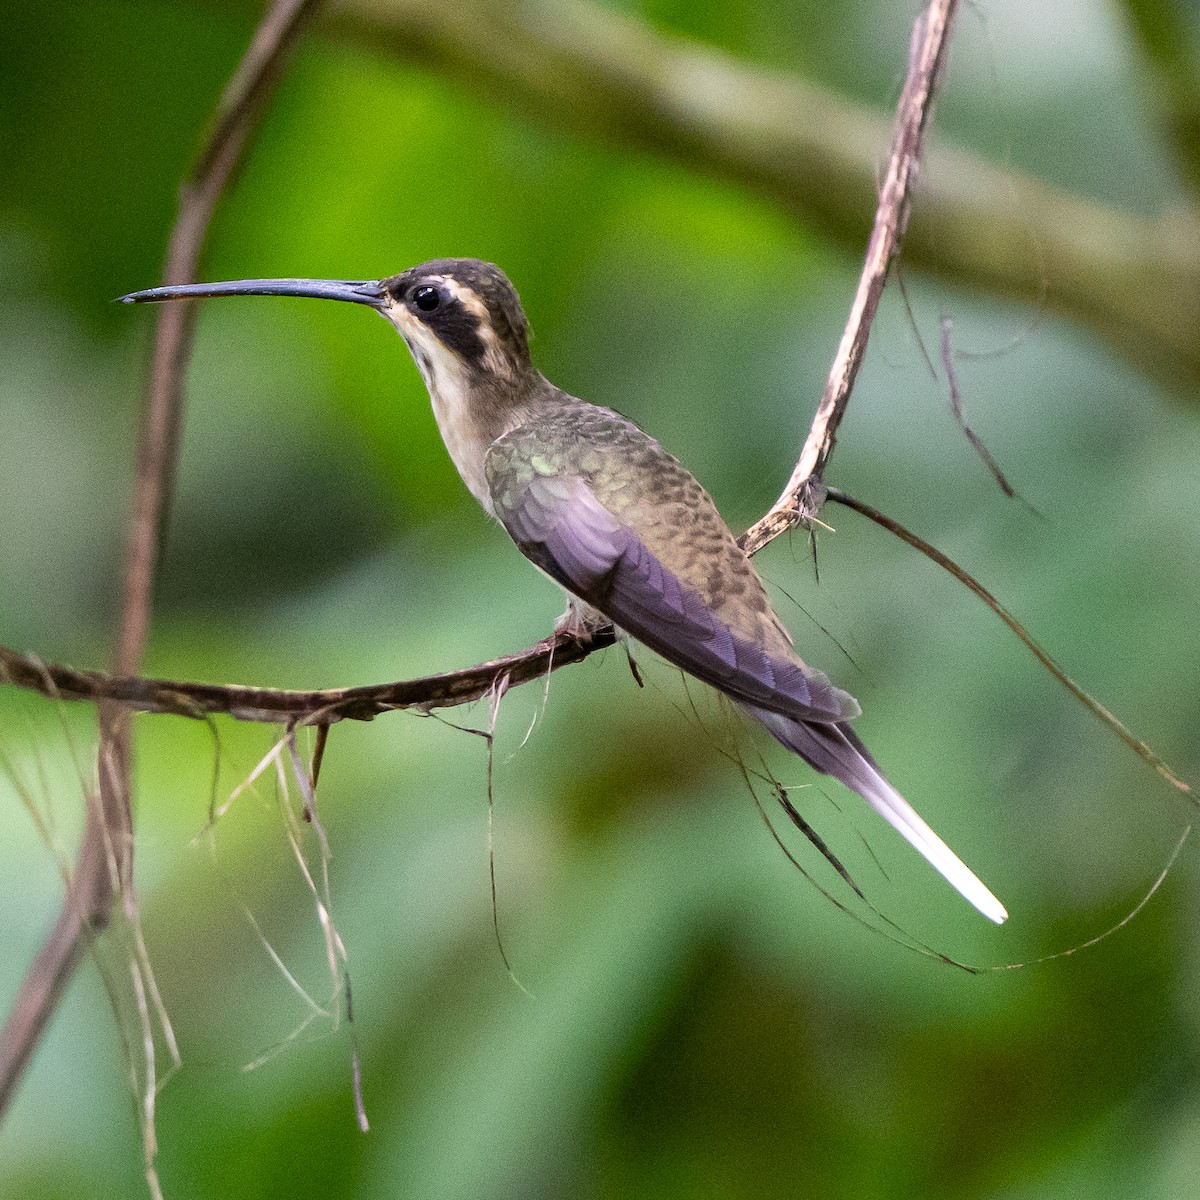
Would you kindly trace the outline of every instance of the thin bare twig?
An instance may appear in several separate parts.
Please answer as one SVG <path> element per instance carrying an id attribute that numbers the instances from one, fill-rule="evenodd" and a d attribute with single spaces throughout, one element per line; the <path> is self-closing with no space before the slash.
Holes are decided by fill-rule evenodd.
<path id="1" fill-rule="evenodd" d="M 131 751 L 129 707 L 102 702 L 98 714 L 100 737 L 99 796 L 89 807 L 76 867 L 59 918 L 22 983 L 0 1037 L 0 1118 L 4 1114 L 34 1050 L 94 932 L 106 926 L 115 893 L 132 894 L 132 823 L 129 786 Z M 137 674 L 148 630 L 159 551 L 171 505 L 182 418 L 182 380 L 191 345 L 193 318 L 186 305 L 165 306 L 159 314 L 140 426 L 133 505 L 125 562 L 121 621 L 112 663 L 117 676 Z M 193 280 L 211 218 L 234 173 L 284 59 L 305 17 L 317 6 L 318 0 L 276 0 L 259 26 L 248 49 L 219 101 L 210 133 L 194 167 L 181 190 L 179 211 L 168 245 L 163 282 L 176 283 Z"/>
<path id="2" fill-rule="evenodd" d="M 1017 500 L 1033 517 L 1045 521 L 1043 514 L 1015 489 L 981 438 L 967 421 L 965 416 L 955 363 L 958 358 L 974 357 L 956 352 L 953 343 L 953 319 L 944 315 L 941 320 L 941 355 L 950 402 L 951 414 L 1005 496 Z"/>
<path id="3" fill-rule="evenodd" d="M 873 229 L 852 307 L 821 401 L 791 478 L 775 505 L 741 539 L 743 547 L 751 556 L 785 529 L 818 515 L 824 501 L 824 469 L 836 443 L 837 430 L 844 415 L 868 343 L 871 326 L 893 260 L 899 252 L 910 212 L 913 191 L 936 89 L 946 56 L 957 0 L 933 0 L 914 25 L 908 73 L 899 104 L 888 168 L 880 192 Z"/>
<path id="4" fill-rule="evenodd" d="M 951 412 L 955 420 L 1005 496 L 1011 499 L 1018 495 L 1015 490 L 983 441 L 967 421 L 963 410 L 961 393 L 954 364 L 955 357 L 953 343 L 953 320 L 944 315 L 941 321 L 941 355 L 949 393 Z"/>
<path id="5" fill-rule="evenodd" d="M 1192 830 L 1192 826 L 1188 824 L 1181 835 L 1160 872 L 1142 898 L 1113 925 L 1080 943 L 1030 960 L 974 969 L 976 973 L 986 970 L 995 972 L 1017 970 L 1040 965 L 1072 956 L 1081 951 L 1092 948 L 1112 936 L 1131 923 L 1144 909 L 1161 888 L 1172 870 Z"/>
<path id="6" fill-rule="evenodd" d="M 1008 627 L 1060 684 L 1173 787 L 1190 795 L 1192 789 L 1143 741 L 1137 738 L 1115 715 L 1078 685 L 987 588 L 951 559 L 901 524 L 868 504 L 832 487 L 827 489 L 827 498 L 867 517 L 925 555 L 944 569 L 982 600 Z"/>
<path id="7" fill-rule="evenodd" d="M 326 832 L 318 817 L 315 777 L 320 773 L 314 762 L 306 767 L 299 752 L 294 725 L 287 730 L 286 744 L 293 771 L 302 799 L 301 811 L 305 822 L 311 824 L 317 836 L 321 876 L 319 889 L 308 867 L 301 847 L 301 832 L 287 803 L 286 777 L 280 760 L 278 766 L 289 842 L 313 895 L 326 944 L 331 983 L 331 1009 L 336 1027 L 336 997 L 343 991 L 346 997 L 346 1020 L 350 1027 L 351 1049 L 351 1069 L 356 1119 L 361 1132 L 369 1132 L 369 1124 L 361 1089 L 361 1061 L 356 1033 L 354 1029 L 348 952 L 333 920 L 329 869 L 332 853 Z"/>

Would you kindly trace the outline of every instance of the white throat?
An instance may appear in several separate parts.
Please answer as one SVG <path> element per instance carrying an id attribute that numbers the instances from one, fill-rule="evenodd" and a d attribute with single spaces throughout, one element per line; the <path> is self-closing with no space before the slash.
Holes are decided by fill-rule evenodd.
<path id="1" fill-rule="evenodd" d="M 470 492 L 489 514 L 495 516 L 484 470 L 484 459 L 491 443 L 475 416 L 470 403 L 471 382 L 460 361 L 432 333 L 426 326 L 400 306 L 388 309 L 385 314 L 407 343 L 428 390 L 438 428 L 451 459 Z"/>

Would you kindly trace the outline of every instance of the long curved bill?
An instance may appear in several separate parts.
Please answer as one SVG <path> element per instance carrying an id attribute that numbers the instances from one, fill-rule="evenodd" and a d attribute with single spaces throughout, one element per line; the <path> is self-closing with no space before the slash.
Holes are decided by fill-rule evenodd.
<path id="1" fill-rule="evenodd" d="M 159 287 L 133 292 L 119 298 L 122 303 L 154 302 L 195 298 L 237 296 L 289 296 L 336 300 L 362 304 L 377 308 L 383 307 L 387 297 L 381 281 L 347 281 L 300 279 L 250 279 L 236 281 Z"/>

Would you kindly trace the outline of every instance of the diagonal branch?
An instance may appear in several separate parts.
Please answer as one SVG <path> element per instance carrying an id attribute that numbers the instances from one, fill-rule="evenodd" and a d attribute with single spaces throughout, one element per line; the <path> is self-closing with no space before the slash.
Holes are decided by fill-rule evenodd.
<path id="1" fill-rule="evenodd" d="M 887 172 L 880 192 L 873 229 L 850 314 L 824 392 L 792 476 L 774 507 L 741 538 L 743 548 L 752 555 L 794 523 L 816 516 L 824 502 L 823 475 L 867 347 L 871 327 L 892 261 L 898 255 L 910 212 L 911 200 L 935 93 L 948 51 L 949 37 L 957 0 L 933 0 L 914 25 L 908 74 L 899 104 Z"/>
<path id="2" fill-rule="evenodd" d="M 93 934 L 107 924 L 115 894 L 131 895 L 133 853 L 130 790 L 131 741 L 129 708 L 104 701 L 97 712 L 100 733 L 98 795 L 90 801 L 77 863 L 58 920 L 25 977 L 0 1036 L 0 1118 L 6 1111 L 26 1066 Z M 116 675 L 135 674 L 139 669 L 148 630 L 159 550 L 170 512 L 183 412 L 182 381 L 191 346 L 194 318 L 187 305 L 165 307 L 159 314 L 140 425 L 133 504 L 125 562 L 123 603 L 113 662 Z M 179 210 L 168 247 L 163 279 L 170 284 L 192 280 L 216 205 L 225 192 L 303 20 L 316 8 L 318 0 L 276 0 L 265 16 L 219 102 L 205 146 L 181 190 Z"/>

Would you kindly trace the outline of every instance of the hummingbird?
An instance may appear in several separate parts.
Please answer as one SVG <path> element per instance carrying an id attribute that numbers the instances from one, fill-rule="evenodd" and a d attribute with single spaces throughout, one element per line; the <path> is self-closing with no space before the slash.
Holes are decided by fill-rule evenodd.
<path id="1" fill-rule="evenodd" d="M 679 668 L 718 689 L 815 770 L 838 779 L 884 818 L 974 907 L 997 924 L 1007 919 L 1006 909 L 889 782 L 850 723 L 862 711 L 854 698 L 799 658 L 761 580 L 707 493 L 688 469 L 639 426 L 613 410 L 588 403 L 557 388 L 535 368 L 530 357 L 528 323 L 516 290 L 500 268 L 474 258 L 434 259 L 387 278 L 361 282 L 305 279 L 257 279 L 151 288 L 121 297 L 127 303 L 241 295 L 311 297 L 366 305 L 389 321 L 405 341 L 426 385 L 442 440 L 466 487 L 530 561 L 568 593 L 567 626 L 577 632 L 608 621 Z"/>

